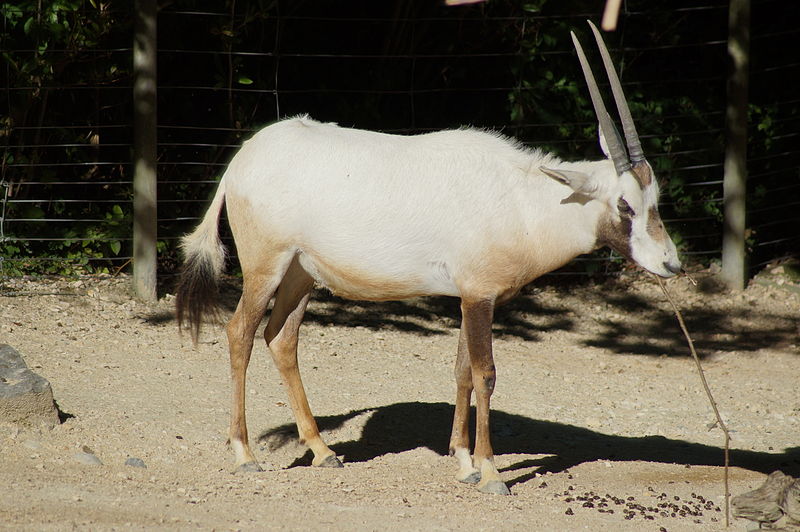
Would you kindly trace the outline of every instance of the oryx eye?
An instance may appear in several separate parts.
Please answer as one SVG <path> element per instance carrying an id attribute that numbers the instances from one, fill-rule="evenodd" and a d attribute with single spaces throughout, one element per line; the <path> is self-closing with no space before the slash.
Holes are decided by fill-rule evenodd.
<path id="1" fill-rule="evenodd" d="M 631 217 L 635 216 L 635 212 L 630 206 L 627 201 L 622 198 L 618 199 L 618 210 L 621 215 L 627 217 Z"/>

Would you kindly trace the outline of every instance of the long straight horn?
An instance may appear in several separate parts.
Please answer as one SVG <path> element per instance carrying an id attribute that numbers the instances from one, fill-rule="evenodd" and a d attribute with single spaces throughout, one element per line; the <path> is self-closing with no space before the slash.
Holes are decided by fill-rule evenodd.
<path id="1" fill-rule="evenodd" d="M 571 32 L 571 34 L 591 97 L 594 109 L 611 158 L 614 164 L 617 174 L 621 175 L 625 172 L 631 169 L 631 165 L 618 133 L 605 107 L 596 82 L 583 50 L 574 32 Z"/>
<path id="2" fill-rule="evenodd" d="M 605 44 L 596 26 L 590 21 L 588 21 L 597 42 L 603 61 L 614 97 L 619 114 L 630 157 L 631 163 L 635 166 L 639 163 L 645 160 L 641 144 L 620 81 Z"/>

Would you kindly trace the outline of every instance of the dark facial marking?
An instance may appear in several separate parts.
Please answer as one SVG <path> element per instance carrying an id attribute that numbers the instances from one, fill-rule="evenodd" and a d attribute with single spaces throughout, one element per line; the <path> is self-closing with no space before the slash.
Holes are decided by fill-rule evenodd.
<path id="1" fill-rule="evenodd" d="M 662 221 L 658 212 L 657 208 L 654 206 L 649 209 L 649 214 L 646 228 L 647 232 L 655 241 L 660 242 L 664 241 L 666 238 L 666 232 Z"/>
<path id="2" fill-rule="evenodd" d="M 631 259 L 632 254 L 630 242 L 632 229 L 632 222 L 630 216 L 621 216 L 618 222 L 613 215 L 608 214 L 601 218 L 598 225 L 597 238 L 597 244 L 600 246 L 607 246 L 626 258 Z"/>
<path id="3" fill-rule="evenodd" d="M 634 211 L 630 206 L 626 200 L 620 197 L 617 205 L 618 211 L 621 216 L 630 218 L 634 217 L 636 213 Z"/>

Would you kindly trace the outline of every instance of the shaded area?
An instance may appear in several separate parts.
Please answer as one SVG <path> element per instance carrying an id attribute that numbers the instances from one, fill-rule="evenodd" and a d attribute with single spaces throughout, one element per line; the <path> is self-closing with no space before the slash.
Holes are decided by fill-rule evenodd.
<path id="1" fill-rule="evenodd" d="M 341 299 L 324 289 L 315 289 L 303 322 L 327 326 L 362 327 L 374 330 L 396 330 L 428 336 L 445 334 L 450 329 L 458 329 L 461 321 L 459 299 L 454 297 L 424 297 L 400 301 L 362 301 Z M 541 289 L 528 287 L 525 294 L 496 309 L 493 330 L 495 336 L 510 336 L 532 341 L 542 340 L 541 334 L 555 330 L 573 330 L 575 326 L 574 316 L 567 316 L 572 311 L 540 302 L 535 296 Z M 227 277 L 220 281 L 220 305 L 228 313 L 234 313 L 241 293 L 241 278 Z M 174 311 L 168 314 L 154 313 L 143 318 L 150 324 L 162 324 L 175 318 Z"/>
<path id="2" fill-rule="evenodd" d="M 445 297 L 423 298 L 413 300 L 376 302 L 343 300 L 323 290 L 317 290 L 313 296 L 315 302 L 309 305 L 304 321 L 321 325 L 333 325 L 347 327 L 365 327 L 373 330 L 390 329 L 414 333 L 426 336 L 445 334 L 447 329 L 458 328 L 460 323 L 460 309 L 458 299 Z"/>
<path id="3" fill-rule="evenodd" d="M 54 403 L 58 416 L 59 424 L 63 424 L 67 421 L 76 417 L 75 415 L 65 411 L 62 409 L 57 400 L 54 399 Z"/>
<path id="4" fill-rule="evenodd" d="M 306 321 L 324 325 L 336 325 L 348 327 L 359 326 L 375 330 L 393 329 L 427 335 L 443 334 L 448 329 L 459 329 L 461 320 L 459 299 L 452 297 L 428 297 L 405 301 L 372 302 L 344 300 L 319 289 L 313 296 L 320 305 L 311 305 L 306 315 Z M 566 315 L 568 311 L 540 302 L 532 296 L 520 297 L 497 309 L 493 325 L 494 336 L 511 336 L 530 341 L 540 341 L 542 333 L 554 330 L 573 330 L 575 321 Z"/>
<path id="5" fill-rule="evenodd" d="M 561 472 L 582 463 L 600 460 L 619 461 L 644 461 L 688 465 L 723 466 L 723 448 L 656 436 L 630 437 L 605 434 L 580 427 L 530 418 L 497 410 L 492 410 L 493 443 L 496 454 L 545 454 L 550 456 L 517 462 L 504 470 L 513 471 L 538 466 L 536 471 L 520 475 L 508 483 L 512 485 L 530 480 L 535 473 Z M 365 424 L 360 439 L 331 445 L 332 449 L 348 462 L 364 462 L 389 453 L 400 453 L 421 447 L 426 447 L 442 455 L 448 454 L 449 433 L 454 407 L 446 403 L 405 402 L 370 409 L 356 410 L 341 415 L 316 417 L 320 431 L 336 430 L 353 418 L 372 412 Z M 800 446 L 777 453 L 730 450 L 731 465 L 763 473 L 781 470 L 796 477 L 800 471 Z M 259 435 L 258 440 L 272 451 L 298 439 L 295 424 L 286 424 L 266 431 Z M 308 452 L 293 462 L 290 467 L 311 465 L 312 453 Z"/>
<path id="6" fill-rule="evenodd" d="M 163 325 L 172 322 L 176 322 L 176 317 L 174 309 L 169 311 L 164 311 L 154 312 L 142 317 L 142 320 L 151 325 Z"/>
<path id="7" fill-rule="evenodd" d="M 689 356 L 689 351 L 675 318 L 661 294 L 651 296 L 639 288 L 631 288 L 636 279 L 613 280 L 600 283 L 590 280 L 553 281 L 544 279 L 528 286 L 521 294 L 496 310 L 493 330 L 495 338 L 506 336 L 529 341 L 546 341 L 547 335 L 558 331 L 575 332 L 583 337 L 574 341 L 586 346 L 606 349 L 619 354 Z M 792 349 L 800 337 L 800 318 L 788 308 L 785 313 L 766 311 L 758 300 L 749 302 L 720 291 L 713 283 L 701 283 L 700 288 L 671 290 L 681 309 L 700 356 L 729 351 L 752 352 L 767 348 Z M 306 323 L 347 327 L 363 327 L 373 330 L 396 330 L 426 336 L 443 334 L 460 326 L 459 299 L 450 297 L 429 297 L 403 301 L 374 302 L 344 300 L 320 288 L 314 292 L 305 319 Z M 240 294 L 241 279 L 227 277 L 221 287 L 221 305 L 230 313 L 235 309 Z M 174 314 L 161 313 L 145 317 L 148 323 L 161 324 L 174 318 Z M 754 297 L 767 297 L 758 291 Z"/>
<path id="8" fill-rule="evenodd" d="M 620 293 L 605 294 L 603 302 L 606 307 L 602 315 L 595 318 L 599 326 L 588 339 L 581 341 L 583 345 L 602 348 L 621 354 L 688 356 L 689 351 L 674 314 L 660 301 L 653 301 L 638 294 Z M 754 306 L 744 304 L 717 309 L 701 303 L 684 307 L 681 311 L 698 353 L 702 358 L 719 351 L 742 351 L 753 352 L 766 348 L 787 347 L 796 342 L 800 333 L 800 321 L 797 316 L 766 312 Z"/>
<path id="9" fill-rule="evenodd" d="M 748 312 L 737 309 L 724 314 L 711 310 L 693 310 L 683 311 L 684 319 L 695 343 L 699 356 L 703 358 L 714 352 L 725 351 L 744 351 L 753 352 L 772 347 L 787 347 L 797 339 L 797 325 L 791 323 L 791 317 L 772 314 L 760 314 L 758 324 L 748 323 L 746 327 L 741 324 L 749 319 Z M 599 347 L 621 354 L 686 356 L 690 353 L 673 314 L 644 316 L 637 320 L 616 321 L 605 319 L 601 321 L 602 330 L 581 343 L 587 346 Z"/>

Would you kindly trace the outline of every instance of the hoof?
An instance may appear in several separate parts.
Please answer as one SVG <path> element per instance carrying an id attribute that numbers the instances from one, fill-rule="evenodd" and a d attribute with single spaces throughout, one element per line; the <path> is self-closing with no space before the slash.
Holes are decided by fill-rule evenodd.
<path id="1" fill-rule="evenodd" d="M 472 484 L 478 484 L 481 479 L 481 473 L 477 471 L 474 471 L 462 479 L 460 477 L 458 480 L 463 483 Z"/>
<path id="2" fill-rule="evenodd" d="M 342 468 L 344 467 L 341 461 L 337 457 L 336 455 L 330 455 L 317 464 L 313 464 L 318 467 L 331 468 Z"/>
<path id="3" fill-rule="evenodd" d="M 248 473 L 260 472 L 264 471 L 256 461 L 246 462 L 246 463 L 242 464 L 235 469 L 235 473 Z"/>
<path id="4" fill-rule="evenodd" d="M 496 480 L 494 481 L 490 481 L 480 486 L 478 486 L 478 490 L 483 493 L 498 495 L 511 495 L 510 491 L 506 485 L 502 481 Z"/>

